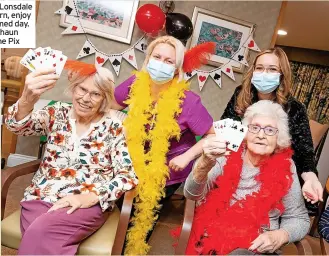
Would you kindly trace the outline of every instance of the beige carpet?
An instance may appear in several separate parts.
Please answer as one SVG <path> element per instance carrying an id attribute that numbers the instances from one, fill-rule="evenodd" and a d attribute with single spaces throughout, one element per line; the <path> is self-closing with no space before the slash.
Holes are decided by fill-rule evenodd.
<path id="1" fill-rule="evenodd" d="M 172 246 L 173 241 L 170 235 L 170 230 L 176 227 L 181 224 L 183 219 L 184 205 L 184 201 L 180 200 L 170 200 L 164 204 L 162 214 L 150 240 L 151 250 L 149 254 L 152 255 L 174 255 L 174 250 Z M 5 212 L 5 216 L 7 216 L 18 209 L 19 209 L 19 203 L 23 195 L 23 191 L 29 184 L 31 180 L 32 175 L 28 175 L 21 177 L 17 178 L 12 184 L 9 190 L 8 195 Z M 310 242 L 314 255 L 319 255 L 321 254 L 319 242 L 319 239 L 307 236 L 307 240 Z M 289 245 L 284 248 L 284 255 L 296 255 L 297 253 L 296 249 L 293 245 Z M 2 245 L 1 251 L 1 255 L 16 255 L 17 251 L 12 249 L 7 248 Z"/>

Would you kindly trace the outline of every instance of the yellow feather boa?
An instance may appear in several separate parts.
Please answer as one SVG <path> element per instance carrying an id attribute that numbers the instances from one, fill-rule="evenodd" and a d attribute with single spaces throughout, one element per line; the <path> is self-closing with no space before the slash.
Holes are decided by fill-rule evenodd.
<path id="1" fill-rule="evenodd" d="M 152 228 L 155 219 L 156 219 L 159 208 L 159 201 L 164 195 L 164 189 L 166 181 L 169 176 L 169 169 L 166 163 L 166 155 L 170 146 L 169 140 L 173 138 L 180 139 L 180 128 L 177 122 L 176 118 L 182 111 L 181 106 L 185 97 L 185 91 L 189 89 L 189 85 L 184 81 L 178 83 L 175 77 L 168 89 L 161 93 L 156 107 L 153 109 L 150 88 L 151 81 L 147 72 L 136 72 L 136 78 L 130 90 L 129 98 L 126 102 L 129 106 L 129 110 L 128 115 L 124 122 L 127 133 L 127 141 L 128 147 L 139 182 L 137 189 L 137 195 L 135 205 L 135 212 L 132 221 L 133 226 L 129 230 L 127 234 L 127 240 L 125 254 L 132 255 L 146 255 L 151 247 L 145 242 L 148 231 Z M 147 134 L 144 127 L 151 122 L 155 122 L 154 129 Z M 150 141 L 150 150 L 146 155 L 144 152 L 144 147 L 145 141 Z M 152 117 L 156 114 L 156 120 Z"/>

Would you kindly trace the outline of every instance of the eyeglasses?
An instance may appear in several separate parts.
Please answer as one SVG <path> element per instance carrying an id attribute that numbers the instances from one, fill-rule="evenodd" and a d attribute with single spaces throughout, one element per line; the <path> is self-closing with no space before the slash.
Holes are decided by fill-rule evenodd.
<path id="1" fill-rule="evenodd" d="M 278 131 L 278 129 L 274 127 L 269 126 L 263 127 L 262 127 L 258 125 L 249 124 L 248 127 L 248 131 L 252 133 L 257 134 L 261 131 L 259 130 L 264 130 L 264 133 L 269 136 L 274 136 Z"/>
<path id="2" fill-rule="evenodd" d="M 262 65 L 257 65 L 254 67 L 254 71 L 257 72 L 261 73 L 265 71 L 265 69 L 267 73 L 280 73 L 280 68 L 276 66 L 273 66 L 265 67 Z"/>
<path id="3" fill-rule="evenodd" d="M 78 85 L 78 86 L 75 87 L 75 93 L 79 95 L 80 96 L 84 96 L 89 93 L 89 96 L 92 101 L 97 102 L 101 100 L 102 98 L 103 100 L 103 95 L 98 92 L 92 91 L 90 92 L 84 88 Z"/>

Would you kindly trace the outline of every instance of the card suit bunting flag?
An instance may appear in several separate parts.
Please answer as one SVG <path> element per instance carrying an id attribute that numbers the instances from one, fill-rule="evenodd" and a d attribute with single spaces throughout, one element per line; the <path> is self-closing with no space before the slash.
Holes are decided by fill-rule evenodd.
<path id="1" fill-rule="evenodd" d="M 190 79 L 197 73 L 196 70 L 191 71 L 193 72 L 185 72 L 184 75 L 184 80 L 188 81 Z"/>
<path id="2" fill-rule="evenodd" d="M 98 52 L 96 52 L 95 55 L 95 65 L 96 67 L 100 67 L 104 65 L 108 58 L 108 56 L 102 53 Z"/>
<path id="3" fill-rule="evenodd" d="M 96 51 L 94 47 L 89 41 L 90 40 L 86 40 L 79 53 L 77 57 L 75 58 L 78 59 L 79 59 L 95 53 Z"/>
<path id="4" fill-rule="evenodd" d="M 217 85 L 221 88 L 221 80 L 222 76 L 220 68 L 219 70 L 216 70 L 210 73 L 210 75 Z"/>
<path id="5" fill-rule="evenodd" d="M 78 20 L 72 24 L 66 29 L 61 33 L 62 35 L 73 34 L 79 34 L 84 33 L 84 31 L 81 26 L 79 20 Z"/>
<path id="6" fill-rule="evenodd" d="M 147 45 L 148 45 L 147 41 L 145 37 L 144 37 L 136 43 L 135 48 L 140 51 L 144 53 L 146 53 Z"/>
<path id="7" fill-rule="evenodd" d="M 122 55 L 118 54 L 119 55 L 113 55 L 109 56 L 109 61 L 110 61 L 113 68 L 117 76 L 119 76 L 122 60 Z"/>
<path id="8" fill-rule="evenodd" d="M 229 64 L 225 64 L 222 68 L 221 66 L 221 71 L 225 74 L 230 78 L 235 81 L 235 77 L 234 75 L 232 66 L 228 63 Z"/>
<path id="9" fill-rule="evenodd" d="M 247 57 L 245 53 L 245 49 L 246 49 L 245 47 L 241 47 L 235 54 L 234 52 L 233 60 L 234 60 L 246 66 L 249 66 L 247 61 L 246 58 Z"/>
<path id="10" fill-rule="evenodd" d="M 246 42 L 245 42 L 243 46 L 250 49 L 254 51 L 260 52 L 261 51 L 259 47 L 257 45 L 252 36 L 250 36 Z"/>
<path id="11" fill-rule="evenodd" d="M 61 14 L 59 15 L 66 14 L 72 16 L 78 16 L 77 13 L 76 8 L 75 10 L 74 2 L 72 1 L 68 1 L 67 5 L 64 6 L 56 11 L 55 14 Z"/>
<path id="12" fill-rule="evenodd" d="M 122 55 L 124 59 L 136 69 L 138 69 L 136 58 L 135 54 L 134 47 L 131 48 L 123 53 Z"/>
<path id="13" fill-rule="evenodd" d="M 209 73 L 206 73 L 201 71 L 197 71 L 197 75 L 200 92 L 202 90 L 205 83 L 209 75 Z"/>

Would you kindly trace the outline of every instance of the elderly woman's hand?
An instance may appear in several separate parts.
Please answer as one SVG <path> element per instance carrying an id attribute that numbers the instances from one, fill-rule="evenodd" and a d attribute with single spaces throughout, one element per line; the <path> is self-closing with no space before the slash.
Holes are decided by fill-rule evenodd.
<path id="1" fill-rule="evenodd" d="M 203 157 L 205 161 L 214 162 L 217 160 L 215 159 L 223 155 L 228 155 L 229 153 L 230 152 L 226 151 L 226 141 L 217 137 L 215 136 L 217 135 L 208 135 L 203 145 Z"/>
<path id="2" fill-rule="evenodd" d="M 313 204 L 319 201 L 323 201 L 323 190 L 322 186 L 317 177 L 315 173 L 311 172 L 304 172 L 306 173 L 302 173 L 302 177 L 305 182 L 302 188 L 303 195 L 305 199 Z"/>
<path id="3" fill-rule="evenodd" d="M 90 193 L 88 194 L 70 195 L 62 198 L 55 203 L 54 204 L 48 211 L 49 212 L 57 210 L 61 208 L 63 208 L 72 207 L 67 211 L 67 215 L 72 213 L 76 210 L 80 208 L 89 208 L 95 205 L 99 202 L 98 196 L 94 193 Z"/>
<path id="4" fill-rule="evenodd" d="M 288 233 L 284 230 L 283 229 L 279 229 L 279 230 L 268 231 L 259 235 L 251 244 L 252 244 L 249 248 L 250 252 L 256 250 L 261 253 L 272 253 L 278 249 L 285 244 L 289 242 L 289 237 Z"/>
<path id="5" fill-rule="evenodd" d="M 38 100 L 41 94 L 42 94 L 48 90 L 52 89 L 59 78 L 59 76 L 55 74 L 54 75 L 55 69 L 51 68 L 49 69 L 42 69 L 31 73 L 26 76 L 25 85 L 22 95 L 20 99 L 20 104 L 28 105 L 33 107 L 33 106 Z"/>

